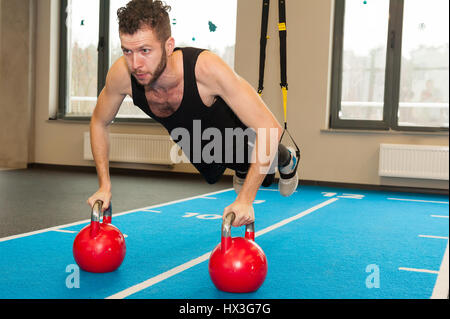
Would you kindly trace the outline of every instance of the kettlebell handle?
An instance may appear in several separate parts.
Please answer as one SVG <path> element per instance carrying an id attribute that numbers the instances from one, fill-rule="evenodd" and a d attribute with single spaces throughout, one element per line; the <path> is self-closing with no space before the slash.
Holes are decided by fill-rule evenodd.
<path id="1" fill-rule="evenodd" d="M 99 229 L 100 217 L 101 213 L 101 209 L 103 205 L 103 201 L 99 200 L 97 200 L 94 204 L 92 208 L 91 215 L 91 235 L 95 236 L 98 233 Z M 109 208 L 103 212 L 103 223 L 107 224 L 111 224 L 112 214 L 111 204 L 110 204 Z"/>
<path id="2" fill-rule="evenodd" d="M 222 244 L 222 248 L 223 248 L 225 252 L 228 248 L 231 241 L 231 226 L 235 218 L 235 213 L 233 212 L 229 212 L 225 217 L 222 224 L 222 238 L 221 240 Z M 245 238 L 254 242 L 255 238 L 254 222 L 251 223 L 246 225 Z"/>

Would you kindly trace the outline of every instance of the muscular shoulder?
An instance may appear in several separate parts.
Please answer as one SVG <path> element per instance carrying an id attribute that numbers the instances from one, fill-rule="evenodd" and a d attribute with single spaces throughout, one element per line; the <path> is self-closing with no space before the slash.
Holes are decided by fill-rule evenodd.
<path id="1" fill-rule="evenodd" d="M 195 71 L 197 82 L 201 85 L 206 87 L 210 90 L 218 95 L 223 87 L 224 82 L 229 81 L 233 81 L 237 79 L 237 74 L 229 67 L 227 63 L 218 56 L 212 52 L 208 51 L 203 51 L 199 56 L 197 62 Z"/>
<path id="2" fill-rule="evenodd" d="M 111 92 L 123 95 L 131 95 L 132 93 L 130 77 L 130 73 L 124 57 L 121 57 L 113 64 L 109 70 L 107 75 L 105 88 L 110 92 Z"/>

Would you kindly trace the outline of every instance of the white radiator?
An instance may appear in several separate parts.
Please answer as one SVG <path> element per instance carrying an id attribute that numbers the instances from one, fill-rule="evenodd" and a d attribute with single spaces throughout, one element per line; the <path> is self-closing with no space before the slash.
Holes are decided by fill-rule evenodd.
<path id="1" fill-rule="evenodd" d="M 416 178 L 426 179 L 449 180 L 449 147 L 443 146 L 415 145 L 381 144 L 379 158 L 379 176 Z"/>
<path id="2" fill-rule="evenodd" d="M 152 164 L 172 165 L 173 163 L 170 156 L 171 148 L 175 144 L 168 135 L 152 135 L 130 134 L 118 134 L 113 133 L 109 134 L 110 144 L 110 149 L 109 160 L 113 162 L 145 163 Z M 84 160 L 93 160 L 90 142 L 90 136 L 89 132 L 84 132 Z"/>

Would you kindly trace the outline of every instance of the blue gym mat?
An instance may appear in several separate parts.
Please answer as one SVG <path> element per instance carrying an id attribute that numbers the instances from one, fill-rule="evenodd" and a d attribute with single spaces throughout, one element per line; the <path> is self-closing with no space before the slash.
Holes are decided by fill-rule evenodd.
<path id="1" fill-rule="evenodd" d="M 86 221 L 16 236 L 0 239 L 0 299 L 96 299 L 100 298 L 161 299 L 246 299 L 427 299 L 431 297 L 442 273 L 449 270 L 442 266 L 446 249 L 448 255 L 449 209 L 447 196 L 301 186 L 290 198 L 281 197 L 276 188 L 261 188 L 254 203 L 255 215 L 256 241 L 264 250 L 268 260 L 268 272 L 265 282 L 259 290 L 250 294 L 234 294 L 218 291 L 209 278 L 208 261 L 211 250 L 219 243 L 223 209 L 235 200 L 235 192 L 231 189 L 127 212 L 113 212 L 112 223 L 126 235 L 127 252 L 124 262 L 116 272 L 105 274 L 91 274 L 78 269 L 72 256 L 72 245 L 77 232 L 87 224 L 90 217 L 87 210 Z M 244 236 L 243 228 L 232 228 L 232 236 Z"/>

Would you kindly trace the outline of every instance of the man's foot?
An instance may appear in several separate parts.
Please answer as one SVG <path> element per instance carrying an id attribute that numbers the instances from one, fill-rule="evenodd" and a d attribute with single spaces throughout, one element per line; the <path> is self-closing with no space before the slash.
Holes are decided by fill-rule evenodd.
<path id="1" fill-rule="evenodd" d="M 290 147 L 287 147 L 291 155 L 291 159 L 288 165 L 281 168 L 279 168 L 279 172 L 280 176 L 278 188 L 281 195 L 287 197 L 293 194 L 296 189 L 298 185 L 297 163 L 298 159 L 296 157 L 296 153 L 294 149 Z"/>
<path id="2" fill-rule="evenodd" d="M 245 181 L 246 176 L 247 172 L 241 172 L 235 171 L 235 173 L 233 177 L 233 186 L 236 193 L 238 195 Z"/>

